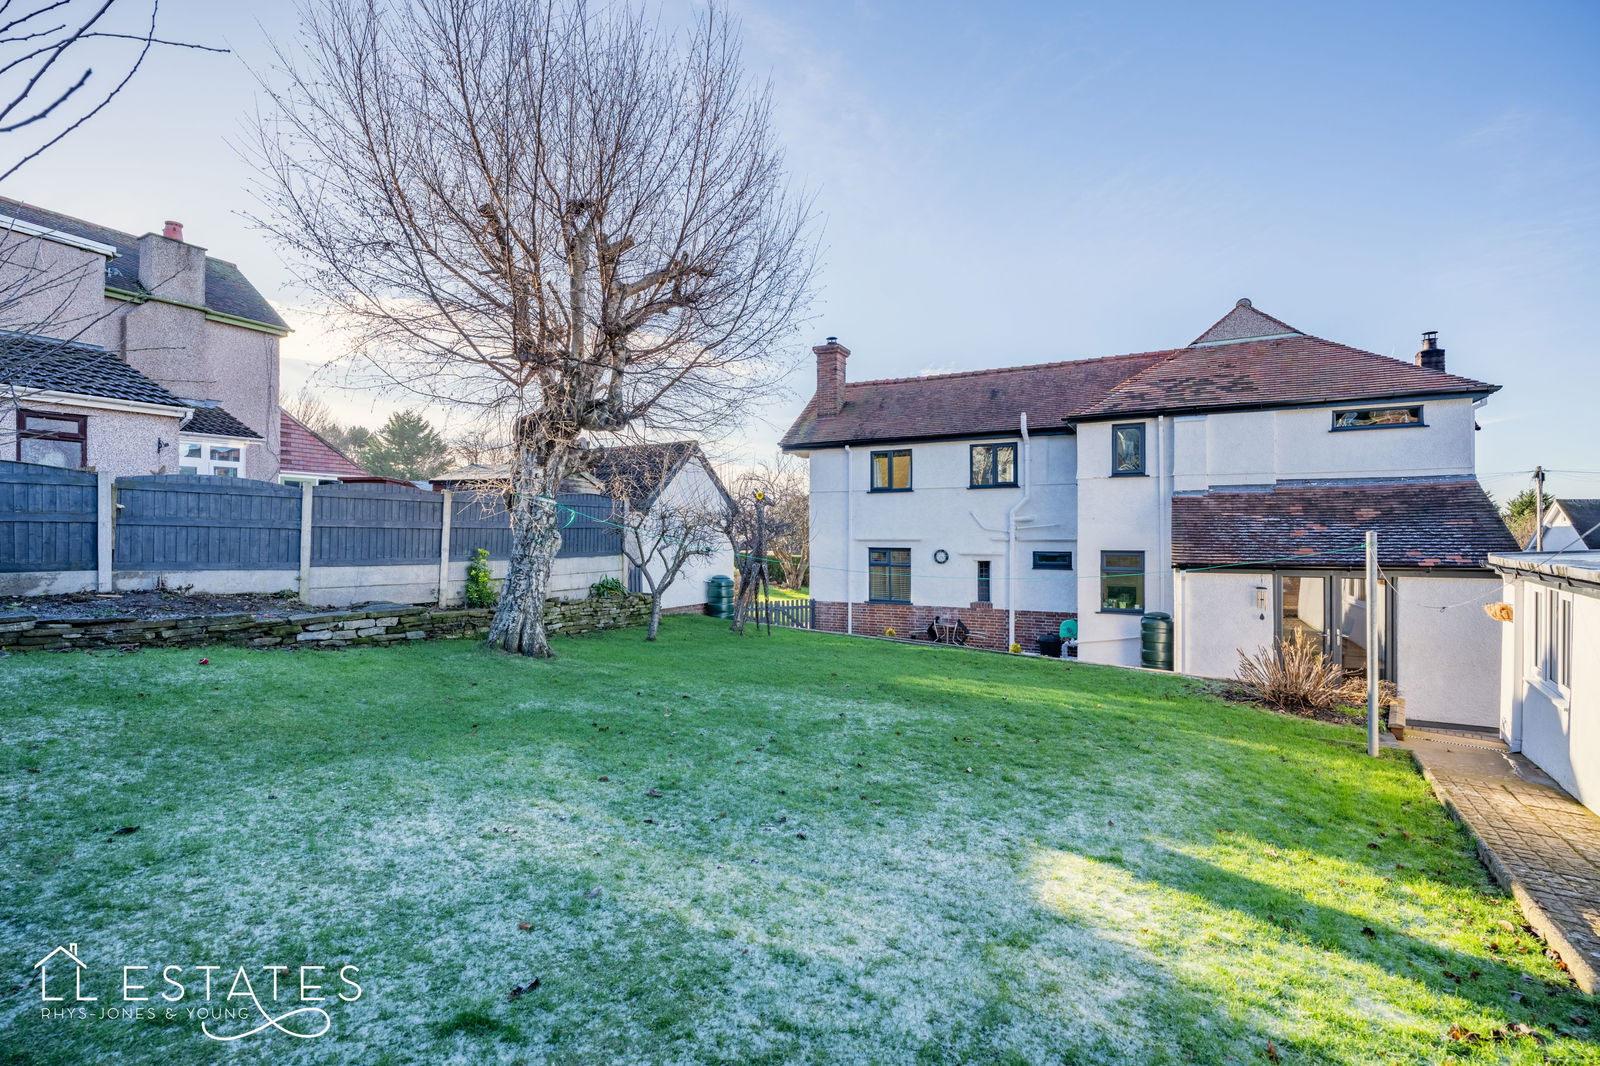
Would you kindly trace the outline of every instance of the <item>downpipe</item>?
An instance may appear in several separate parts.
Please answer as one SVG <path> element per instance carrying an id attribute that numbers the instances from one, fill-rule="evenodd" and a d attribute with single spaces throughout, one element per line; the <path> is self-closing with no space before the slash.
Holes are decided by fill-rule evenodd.
<path id="1" fill-rule="evenodd" d="M 1015 570 L 1016 516 L 1020 509 L 1028 502 L 1031 491 L 1031 440 L 1028 429 L 1027 415 L 1025 411 L 1019 414 L 1019 432 L 1022 443 L 1022 493 L 1007 512 L 1006 519 L 1007 549 L 1007 563 L 1008 649 L 1016 644 L 1015 621 L 1015 603 L 1016 583 Z"/>

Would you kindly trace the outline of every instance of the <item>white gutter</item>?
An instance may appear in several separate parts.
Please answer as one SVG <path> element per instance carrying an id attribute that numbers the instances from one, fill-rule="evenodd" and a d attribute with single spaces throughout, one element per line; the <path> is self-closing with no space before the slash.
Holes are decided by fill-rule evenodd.
<path id="1" fill-rule="evenodd" d="M 32 401 L 64 406 L 185 418 L 192 416 L 192 408 L 139 401 L 96 396 L 51 390 L 17 387 L 12 394 L 17 401 Z"/>
<path id="2" fill-rule="evenodd" d="M 852 527 L 853 494 L 852 487 L 852 450 L 850 445 L 844 445 L 845 471 L 844 557 L 845 565 L 844 570 L 847 634 L 853 634 L 853 576 L 850 566 L 850 562 L 853 556 Z"/>
<path id="3" fill-rule="evenodd" d="M 1015 625 L 1015 572 L 1016 514 L 1028 501 L 1031 489 L 1031 439 L 1029 435 L 1026 411 L 1019 414 L 1019 431 L 1022 442 L 1022 453 L 1021 458 L 1023 466 L 1022 493 L 1009 510 L 1006 517 L 1007 549 L 1007 565 L 1008 649 L 1016 644 Z"/>

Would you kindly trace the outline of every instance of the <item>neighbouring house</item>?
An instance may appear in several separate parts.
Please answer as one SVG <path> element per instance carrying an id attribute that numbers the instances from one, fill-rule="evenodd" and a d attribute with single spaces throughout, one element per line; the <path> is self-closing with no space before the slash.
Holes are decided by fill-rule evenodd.
<path id="1" fill-rule="evenodd" d="M 279 343 L 288 326 L 235 266 L 184 240 L 182 225 L 168 221 L 161 232 L 137 236 L 14 200 L 0 197 L 0 457 L 68 467 L 93 467 L 119 476 L 184 473 L 275 480 L 280 472 Z"/>
<path id="2" fill-rule="evenodd" d="M 693 440 L 666 443 L 619 446 L 604 449 L 590 471 L 568 480 L 562 491 L 592 493 L 609 497 L 632 512 L 648 512 L 659 505 L 734 506 L 730 496 L 702 449 Z M 686 563 L 662 598 L 663 611 L 697 611 L 706 605 L 706 580 L 715 575 L 732 575 L 733 551 L 724 534 L 716 534 L 714 552 Z M 435 490 L 477 490 L 506 484 L 509 470 L 504 464 L 475 464 L 431 479 Z M 626 583 L 630 591 L 643 591 L 646 584 L 630 563 Z"/>
<path id="3" fill-rule="evenodd" d="M 1502 629 L 1500 735 L 1512 751 L 1520 751 L 1586 806 L 1600 814 L 1600 551 L 1557 549 L 1540 552 L 1491 554 L 1488 561 L 1503 578 L 1502 603 L 1511 609 Z"/>
<path id="4" fill-rule="evenodd" d="M 1363 535 L 1376 529 L 1385 581 L 1380 611 L 1380 670 L 1406 696 L 1408 717 L 1493 729 L 1498 719 L 1498 633 L 1479 607 L 1453 604 L 1495 596 L 1499 582 L 1484 557 L 1516 546 L 1474 475 L 1475 412 L 1499 387 L 1445 371 L 1445 351 L 1430 332 L 1410 363 L 1307 335 L 1242 301 L 1190 344 L 1167 350 L 934 376 L 854 382 L 844 372 L 850 351 L 832 338 L 816 349 L 818 389 L 783 440 L 784 449 L 810 459 L 812 590 L 818 628 L 864 634 L 922 635 L 936 620 L 959 620 L 981 647 L 1026 646 L 1077 618 L 1082 660 L 1130 666 L 1141 662 L 1141 622 L 1152 613 L 1173 618 L 1172 663 L 1180 671 L 1220 677 L 1235 674 L 1239 655 L 1296 632 L 1309 634 L 1349 668 L 1364 669 L 1366 604 L 1361 576 Z"/>
<path id="5" fill-rule="evenodd" d="M 280 411 L 280 465 L 278 479 L 283 484 L 324 483 L 355 479 L 369 479 L 372 475 L 321 436 L 286 411 Z"/>
<path id="6" fill-rule="evenodd" d="M 1543 540 L 1540 550 L 1555 552 L 1574 550 L 1600 550 L 1600 499 L 1554 499 L 1547 505 L 1543 520 Z M 1530 538 L 1524 548 L 1529 550 L 1535 546 L 1536 536 Z"/>

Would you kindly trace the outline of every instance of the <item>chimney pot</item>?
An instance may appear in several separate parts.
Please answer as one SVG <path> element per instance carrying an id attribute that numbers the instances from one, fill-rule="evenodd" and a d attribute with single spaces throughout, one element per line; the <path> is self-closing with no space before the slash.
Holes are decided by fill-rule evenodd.
<path id="1" fill-rule="evenodd" d="M 825 344 L 812 348 L 817 360 L 817 376 L 816 405 L 818 414 L 825 415 L 837 414 L 841 410 L 843 402 L 843 390 L 846 379 L 846 361 L 851 351 L 837 342 L 837 337 L 828 337 Z"/>
<path id="2" fill-rule="evenodd" d="M 1437 341 L 1438 331 L 1425 331 L 1422 335 L 1422 347 L 1417 353 L 1415 359 L 1416 365 L 1425 369 L 1444 372 L 1446 367 L 1445 359 L 1446 355 L 1446 350 L 1438 345 Z"/>
<path id="3" fill-rule="evenodd" d="M 175 221 L 169 220 L 164 223 L 163 236 L 169 239 L 183 241 L 183 227 L 182 223 Z"/>

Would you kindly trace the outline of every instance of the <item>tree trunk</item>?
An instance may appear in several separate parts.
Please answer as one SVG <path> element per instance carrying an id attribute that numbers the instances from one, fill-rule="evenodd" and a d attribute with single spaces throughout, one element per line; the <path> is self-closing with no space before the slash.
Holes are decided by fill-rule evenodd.
<path id="1" fill-rule="evenodd" d="M 647 633 L 647 641 L 655 641 L 657 637 L 661 615 L 661 598 L 659 594 L 653 594 L 651 600 L 651 607 Z"/>
<path id="2" fill-rule="evenodd" d="M 505 651 L 540 658 L 554 658 L 545 625 L 544 604 L 549 592 L 552 567 L 561 542 L 559 515 L 555 500 L 562 475 L 554 462 L 536 466 L 531 449 L 523 449 L 516 466 L 510 505 L 512 540 L 508 571 L 486 642 Z"/>

